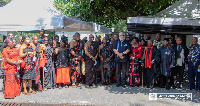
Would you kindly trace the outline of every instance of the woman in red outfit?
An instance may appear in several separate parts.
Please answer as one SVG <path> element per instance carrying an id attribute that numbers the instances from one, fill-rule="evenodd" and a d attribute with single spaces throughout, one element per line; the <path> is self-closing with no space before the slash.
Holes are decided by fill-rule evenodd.
<path id="1" fill-rule="evenodd" d="M 32 90 L 32 80 L 35 80 L 36 78 L 36 74 L 35 65 L 33 61 L 33 58 L 35 53 L 33 48 L 30 44 L 30 38 L 27 36 L 23 36 L 22 39 L 23 43 L 24 42 L 21 46 L 19 50 L 19 55 L 22 59 L 23 57 L 23 62 L 25 62 L 24 72 L 23 75 L 22 80 L 23 78 L 23 82 L 22 82 L 24 90 L 23 94 L 27 95 L 31 95 L 29 94 L 31 93 L 35 94 L 36 92 Z M 28 80 L 29 86 L 29 90 L 27 93 L 26 84 Z"/>
<path id="2" fill-rule="evenodd" d="M 141 45 L 138 45 L 138 38 L 136 37 L 134 37 L 132 41 L 131 48 L 130 59 L 131 57 L 130 65 L 130 69 L 128 74 L 129 78 L 129 84 L 132 86 L 138 86 L 140 83 L 139 68 L 139 60 L 141 57 L 142 53 L 142 49 Z"/>
<path id="3" fill-rule="evenodd" d="M 4 98 L 15 98 L 16 96 L 20 96 L 20 80 L 16 77 L 14 73 L 18 72 L 17 71 L 17 66 L 20 65 L 20 62 L 18 62 L 19 57 L 18 54 L 17 50 L 14 48 L 12 47 L 14 47 L 12 43 L 13 43 L 11 39 L 7 40 L 6 41 L 6 45 L 7 45 L 5 49 L 4 47 L 2 54 L 4 58 L 4 64 L 3 62 L 5 73 L 4 90 Z"/>

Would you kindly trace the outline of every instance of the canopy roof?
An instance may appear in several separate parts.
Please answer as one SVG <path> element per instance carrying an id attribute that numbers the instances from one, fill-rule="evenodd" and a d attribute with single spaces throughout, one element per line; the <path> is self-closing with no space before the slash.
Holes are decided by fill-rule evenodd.
<path id="1" fill-rule="evenodd" d="M 0 18 L 0 31 L 25 31 L 38 30 L 43 29 L 51 31 L 59 32 L 63 31 L 64 27 L 64 31 L 68 32 L 83 31 L 95 31 L 94 23 L 91 23 L 71 18 L 67 17 L 64 15 L 54 7 L 53 2 L 52 0 L 13 0 L 13 1 L 3 7 L 0 8 L 1 17 Z"/>
<path id="2" fill-rule="evenodd" d="M 177 1 L 167 8 L 160 12 L 156 14 L 156 17 L 165 17 L 170 18 L 168 17 L 173 18 L 180 18 L 193 19 L 200 18 L 200 0 L 179 0 Z"/>
<path id="3" fill-rule="evenodd" d="M 200 20 L 199 22 L 200 15 L 199 0 L 181 0 L 177 1 L 170 6 L 164 10 L 158 13 L 154 16 L 140 17 L 128 17 L 127 20 L 127 29 L 130 31 L 138 31 L 145 32 L 150 33 L 148 32 L 156 33 L 161 32 L 161 33 L 180 34 L 200 34 Z"/>

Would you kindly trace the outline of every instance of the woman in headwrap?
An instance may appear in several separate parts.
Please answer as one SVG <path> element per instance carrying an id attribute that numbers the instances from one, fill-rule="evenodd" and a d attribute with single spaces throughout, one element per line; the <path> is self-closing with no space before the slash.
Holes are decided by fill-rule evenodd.
<path id="1" fill-rule="evenodd" d="M 53 49 L 49 44 L 49 40 L 48 37 L 45 37 L 44 40 L 45 47 L 44 49 L 44 53 L 47 59 L 47 63 L 45 64 L 44 71 L 44 73 L 45 71 L 44 76 L 45 81 L 44 79 L 44 85 L 45 89 L 43 90 L 47 90 L 47 88 L 49 89 L 56 86 L 56 81 L 53 81 L 53 74 L 55 74 L 54 69 L 55 71 L 52 59 Z"/>
<path id="2" fill-rule="evenodd" d="M 67 83 L 68 85 L 70 82 L 69 66 L 69 55 L 70 51 L 69 50 L 66 46 L 66 42 L 63 38 L 62 40 L 61 38 L 60 47 L 56 48 L 54 51 L 54 52 L 57 56 L 57 59 L 55 63 L 56 63 L 56 83 L 57 83 L 59 88 L 62 88 L 62 86 L 65 86 L 67 89 L 68 87 Z"/>
<path id="3" fill-rule="evenodd" d="M 3 64 L 4 66 L 5 73 L 4 88 L 3 87 L 4 93 L 4 98 L 15 98 L 16 96 L 20 96 L 20 81 L 18 77 L 17 79 L 17 73 L 18 73 L 17 69 L 17 66 L 21 65 L 20 64 L 19 60 L 18 62 L 19 57 L 18 59 L 18 54 L 16 50 L 14 50 L 14 48 L 12 47 L 14 47 L 12 43 L 14 42 L 10 39 L 6 39 L 5 43 L 6 47 L 7 48 L 4 48 L 2 53 L 4 60 Z"/>
<path id="4" fill-rule="evenodd" d="M 33 63 L 33 58 L 35 53 L 33 48 L 30 44 L 30 38 L 27 36 L 23 36 L 22 39 L 23 43 L 24 42 L 21 46 L 19 50 L 19 55 L 22 59 L 23 57 L 24 63 L 25 61 L 24 73 L 22 78 L 23 80 L 22 84 L 23 84 L 24 91 L 23 94 L 27 95 L 31 95 L 28 93 L 36 93 L 36 92 L 32 90 L 32 80 L 35 80 L 36 78 L 36 72 L 34 68 L 35 68 L 34 61 Z M 28 80 L 29 86 L 29 90 L 27 93 L 26 84 Z"/>

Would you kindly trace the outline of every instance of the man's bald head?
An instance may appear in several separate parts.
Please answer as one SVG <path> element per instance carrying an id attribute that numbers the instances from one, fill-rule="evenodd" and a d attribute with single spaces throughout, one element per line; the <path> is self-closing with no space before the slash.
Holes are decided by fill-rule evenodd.
<path id="1" fill-rule="evenodd" d="M 33 34 L 32 39 L 38 39 L 38 36 L 34 35 Z"/>
<path id="2" fill-rule="evenodd" d="M 160 33 L 157 33 L 156 36 L 156 40 L 159 41 L 161 40 L 161 36 Z"/>
<path id="3" fill-rule="evenodd" d="M 94 35 L 90 34 L 89 36 L 89 40 L 91 43 L 94 39 Z"/>
<path id="4" fill-rule="evenodd" d="M 32 41 L 35 46 L 38 42 L 38 38 L 35 34 L 33 37 L 32 35 Z"/>
<path id="5" fill-rule="evenodd" d="M 12 33 L 8 33 L 8 37 L 7 35 L 8 39 L 9 39 L 14 37 Z"/>
<path id="6" fill-rule="evenodd" d="M 198 38 L 197 37 L 193 37 L 193 39 L 195 39 L 198 43 Z"/>

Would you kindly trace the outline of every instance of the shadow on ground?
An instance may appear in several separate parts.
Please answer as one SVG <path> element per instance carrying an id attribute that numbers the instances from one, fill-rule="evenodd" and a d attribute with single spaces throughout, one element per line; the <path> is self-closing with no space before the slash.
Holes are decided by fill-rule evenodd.
<path id="1" fill-rule="evenodd" d="M 120 85 L 120 87 L 116 87 L 114 83 L 113 86 L 114 87 L 111 87 L 105 86 L 105 90 L 107 90 L 111 93 L 118 94 L 137 94 L 141 93 L 139 94 L 149 95 L 149 93 L 192 93 L 192 100 L 179 100 L 182 101 L 189 101 L 197 103 L 200 103 L 200 94 L 197 94 L 196 91 L 192 90 L 194 91 L 191 90 L 187 91 L 189 90 L 174 89 L 166 90 L 165 88 L 161 88 L 155 87 L 155 89 L 144 88 L 140 87 L 136 87 L 126 86 L 126 88 L 122 88 Z"/>

